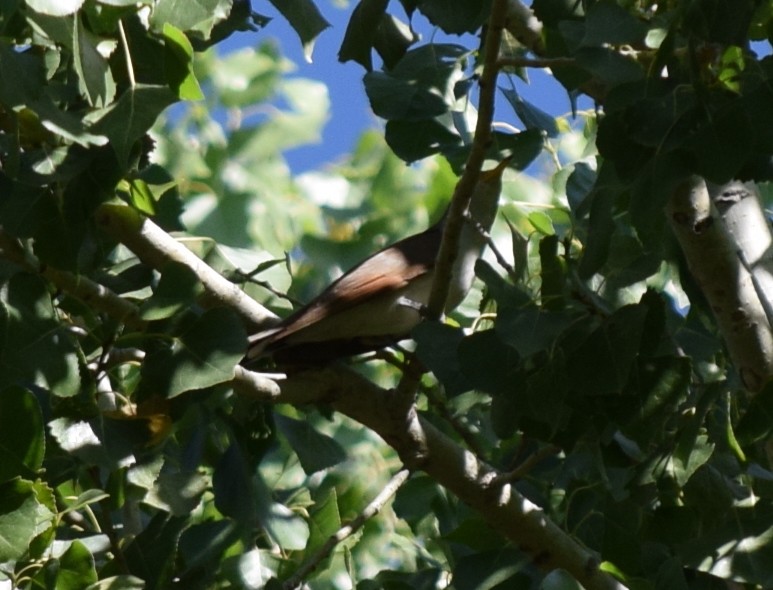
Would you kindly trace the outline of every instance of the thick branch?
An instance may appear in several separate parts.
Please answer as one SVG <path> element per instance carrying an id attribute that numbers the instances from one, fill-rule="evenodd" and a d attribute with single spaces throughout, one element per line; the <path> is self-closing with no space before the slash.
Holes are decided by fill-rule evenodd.
<path id="1" fill-rule="evenodd" d="M 713 311 L 733 362 L 738 369 L 744 384 L 750 391 L 758 391 L 773 374 L 773 332 L 767 311 L 771 309 L 771 296 L 773 292 L 771 249 L 773 242 L 755 187 L 736 182 L 720 187 L 714 186 L 708 187 L 702 178 L 692 177 L 676 189 L 669 203 L 667 211 L 671 226 L 681 246 L 691 271 Z"/>
<path id="2" fill-rule="evenodd" d="M 145 263 L 159 270 L 168 262 L 173 261 L 187 265 L 199 278 L 205 290 L 203 305 L 210 307 L 219 305 L 228 306 L 240 313 L 250 329 L 259 329 L 268 327 L 277 321 L 277 317 L 271 312 L 249 297 L 236 285 L 227 280 L 211 268 L 184 246 L 148 219 L 144 218 L 127 206 L 114 204 L 104 204 L 97 210 L 96 219 L 101 228 L 125 245 Z"/>
<path id="3" fill-rule="evenodd" d="M 587 590 L 608 590 L 626 588 L 612 577 L 600 570 L 597 556 L 580 544 L 549 519 L 542 509 L 525 498 L 509 483 L 501 484 L 502 479 L 497 471 L 457 444 L 422 418 L 416 416 L 415 423 L 423 432 L 423 458 L 420 468 L 478 512 L 496 529 L 500 531 L 525 553 L 531 556 L 536 565 L 546 571 L 563 568 L 576 578 Z M 375 385 L 359 374 L 341 367 L 330 367 L 322 370 L 302 372 L 279 382 L 282 394 L 270 397 L 274 402 L 305 403 L 324 402 L 373 430 L 398 451 L 400 457 L 416 455 L 414 438 L 404 430 L 404 425 L 394 422 L 390 408 L 394 394 Z"/>

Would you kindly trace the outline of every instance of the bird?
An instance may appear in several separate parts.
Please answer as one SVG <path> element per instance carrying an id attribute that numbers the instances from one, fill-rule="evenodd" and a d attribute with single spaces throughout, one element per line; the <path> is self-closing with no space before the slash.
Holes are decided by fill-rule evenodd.
<path id="1" fill-rule="evenodd" d="M 410 337 L 412 329 L 422 320 L 432 287 L 435 265 L 448 213 L 448 208 L 439 221 L 424 231 L 401 240 L 371 255 L 336 280 L 316 297 L 275 326 L 252 335 L 244 362 L 249 365 L 260 358 L 271 356 L 277 364 L 298 364 L 315 365 L 384 348 Z M 472 195 L 461 233 L 444 312 L 448 313 L 460 304 L 472 286 L 475 262 L 481 256 L 486 244 L 485 232 L 489 231 L 495 218 L 502 184 L 502 175 L 510 160 L 506 158 L 494 168 L 481 173 Z"/>

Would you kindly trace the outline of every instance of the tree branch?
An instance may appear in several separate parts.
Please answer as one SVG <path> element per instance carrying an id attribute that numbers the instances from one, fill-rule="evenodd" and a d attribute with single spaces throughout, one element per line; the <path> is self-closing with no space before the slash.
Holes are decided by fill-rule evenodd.
<path id="1" fill-rule="evenodd" d="M 534 564 L 547 572 L 562 567 L 588 590 L 618 590 L 626 588 L 608 574 L 600 570 L 597 556 L 579 543 L 549 519 L 542 509 L 525 498 L 509 482 L 498 484 L 499 472 L 456 443 L 421 417 L 416 417 L 416 424 L 421 428 L 425 449 L 421 469 L 483 516 L 487 521 L 533 559 Z M 281 393 L 270 398 L 275 403 L 329 403 L 336 410 L 358 421 L 378 434 L 403 457 L 415 455 L 414 437 L 392 419 L 392 393 L 377 386 L 353 371 L 341 366 L 299 373 L 279 382 Z"/>
<path id="2" fill-rule="evenodd" d="M 772 237 L 763 213 L 756 187 L 735 181 L 723 186 L 708 186 L 702 178 L 694 176 L 676 188 L 667 206 L 667 214 L 673 230 L 685 255 L 690 270 L 708 301 L 715 316 L 733 362 L 738 369 L 745 387 L 752 391 L 758 391 L 773 374 L 773 332 L 767 311 L 771 308 L 771 297 L 773 293 L 773 264 L 771 260 Z"/>
<path id="3" fill-rule="evenodd" d="M 452 267 L 457 255 L 464 217 L 483 165 L 486 152 L 491 144 L 491 127 L 493 119 L 498 69 L 497 64 L 508 5 L 507 0 L 494 0 L 485 35 L 485 42 L 483 52 L 483 69 L 479 81 L 480 93 L 478 115 L 474 136 L 464 172 L 456 185 L 445 224 L 441 243 L 436 262 L 432 288 L 427 306 L 428 318 L 437 320 L 442 316 L 449 289 Z"/>
<path id="4" fill-rule="evenodd" d="M 143 217 L 128 206 L 115 204 L 103 204 L 97 210 L 96 219 L 99 226 L 113 237 L 125 245 L 145 263 L 159 270 L 168 262 L 173 261 L 186 265 L 197 275 L 205 290 L 204 299 L 201 303 L 207 307 L 221 305 L 230 307 L 238 312 L 246 322 L 248 329 L 263 329 L 279 321 L 276 315 L 249 297 L 236 285 L 227 280 L 211 268 L 184 246 L 150 220 Z"/>

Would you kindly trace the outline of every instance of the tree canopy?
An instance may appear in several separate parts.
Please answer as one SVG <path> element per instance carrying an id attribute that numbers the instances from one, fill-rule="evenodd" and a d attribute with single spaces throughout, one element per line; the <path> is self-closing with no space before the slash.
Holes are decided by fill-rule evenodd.
<path id="1" fill-rule="evenodd" d="M 319 35 L 340 35 L 339 60 L 362 66 L 364 91 L 382 126 L 364 133 L 350 156 L 322 169 L 293 175 L 282 153 L 318 141 L 331 104 L 324 84 L 297 76 L 272 39 L 268 8 L 243 0 L 16 0 L 0 3 L 0 588 L 92 589 L 169 588 L 546 589 L 605 588 L 700 590 L 773 587 L 773 278 L 768 206 L 773 175 L 773 3 L 769 0 L 577 0 L 362 0 L 351 7 L 346 31 L 330 31 L 324 2 L 271 0 L 277 15 L 291 24 L 309 58 Z M 248 335 L 273 324 L 357 262 L 385 245 L 426 228 L 451 203 L 447 234 L 454 234 L 479 174 L 505 157 L 511 157 L 487 254 L 477 264 L 474 290 L 450 318 L 423 321 L 404 345 L 341 363 L 286 374 L 269 362 L 243 366 Z M 557 117 L 521 96 L 535 68 L 548 71 L 573 108 Z M 453 250 L 441 249 L 430 308 L 442 309 Z M 217 45 L 231 35 L 250 35 L 254 46 L 222 56 Z M 410 27 L 420 17 L 445 35 L 419 40 Z M 579 110 L 580 96 L 592 98 L 595 109 Z"/>

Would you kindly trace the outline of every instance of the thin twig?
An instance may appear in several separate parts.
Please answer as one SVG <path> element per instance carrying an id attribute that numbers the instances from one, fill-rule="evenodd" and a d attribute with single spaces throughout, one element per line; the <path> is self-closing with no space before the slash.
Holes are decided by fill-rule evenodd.
<path id="1" fill-rule="evenodd" d="M 410 475 L 409 469 L 403 469 L 395 474 L 379 493 L 363 510 L 354 520 L 339 529 L 335 534 L 331 535 L 319 550 L 296 571 L 297 572 L 283 583 L 283 590 L 293 590 L 301 585 L 306 577 L 310 574 L 332 553 L 336 546 L 363 527 L 365 523 L 376 515 L 407 480 Z"/>

